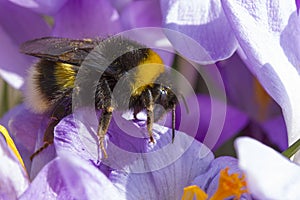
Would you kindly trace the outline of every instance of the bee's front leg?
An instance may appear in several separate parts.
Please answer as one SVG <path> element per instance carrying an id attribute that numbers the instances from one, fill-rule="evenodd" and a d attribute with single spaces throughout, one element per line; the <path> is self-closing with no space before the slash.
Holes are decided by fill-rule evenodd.
<path id="1" fill-rule="evenodd" d="M 103 99 L 102 111 L 99 122 L 98 131 L 97 129 L 97 134 L 99 141 L 99 145 L 102 152 L 104 158 L 108 158 L 108 156 L 105 148 L 104 143 L 105 136 L 108 130 L 112 117 L 112 113 L 114 109 L 114 107 L 112 101 L 112 93 L 108 84 L 106 80 L 104 80 L 103 85 L 102 97 L 104 100 Z"/>
<path id="2" fill-rule="evenodd" d="M 147 128 L 151 144 L 152 143 L 154 143 L 153 133 L 152 128 L 153 130 L 154 116 L 154 105 L 153 96 L 151 90 L 148 89 L 145 94 L 144 92 L 142 95 L 145 95 L 144 101 L 147 113 L 147 119 L 146 124 L 147 122 Z"/>

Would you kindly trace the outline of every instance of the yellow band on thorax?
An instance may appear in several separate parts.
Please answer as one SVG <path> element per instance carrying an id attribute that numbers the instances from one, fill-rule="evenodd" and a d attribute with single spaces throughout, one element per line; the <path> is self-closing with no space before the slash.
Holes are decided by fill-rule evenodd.
<path id="1" fill-rule="evenodd" d="M 57 84 L 62 87 L 65 88 L 72 88 L 74 85 L 76 73 L 75 72 L 73 69 L 73 67 L 71 64 L 63 63 L 56 63 L 55 70 L 54 74 L 55 74 Z"/>
<path id="2" fill-rule="evenodd" d="M 152 86 L 154 82 L 160 74 L 164 72 L 164 67 L 163 62 L 159 55 L 157 53 L 150 49 L 148 57 L 141 61 L 136 68 L 135 73 L 135 80 L 132 86 L 133 95 L 140 95 L 148 85 Z"/>

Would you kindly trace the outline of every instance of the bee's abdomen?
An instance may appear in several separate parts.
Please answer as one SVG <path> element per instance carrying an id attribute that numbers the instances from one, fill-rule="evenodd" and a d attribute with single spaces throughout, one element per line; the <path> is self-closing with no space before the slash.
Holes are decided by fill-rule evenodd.
<path id="1" fill-rule="evenodd" d="M 65 97 L 68 97 L 70 92 L 74 86 L 74 84 L 76 73 L 72 65 L 63 63 L 56 62 L 45 60 L 41 60 L 29 69 L 29 75 L 27 80 L 26 95 L 26 103 L 34 112 L 39 113 L 43 113 L 49 110 L 60 100 Z"/>

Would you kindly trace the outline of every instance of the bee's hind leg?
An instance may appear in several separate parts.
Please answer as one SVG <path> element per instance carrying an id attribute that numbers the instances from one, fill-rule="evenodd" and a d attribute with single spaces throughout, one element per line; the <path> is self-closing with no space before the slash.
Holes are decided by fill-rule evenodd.
<path id="1" fill-rule="evenodd" d="M 43 144 L 40 148 L 38 148 L 30 157 L 31 162 L 34 158 L 36 156 L 42 152 L 44 150 L 50 145 L 53 144 L 54 136 L 54 130 L 55 126 L 59 123 L 61 119 L 71 113 L 70 108 L 71 107 L 69 103 L 67 98 L 66 100 L 60 101 L 59 102 L 54 108 L 51 115 L 50 120 L 44 133 Z"/>
<path id="2" fill-rule="evenodd" d="M 42 152 L 44 150 L 50 145 L 53 144 L 54 134 L 54 128 L 59 122 L 59 120 L 57 118 L 53 117 L 51 117 L 50 122 L 49 122 L 45 132 L 44 135 L 43 141 L 43 145 L 39 148 L 30 156 L 30 158 L 31 162 L 34 158 L 36 156 Z"/>

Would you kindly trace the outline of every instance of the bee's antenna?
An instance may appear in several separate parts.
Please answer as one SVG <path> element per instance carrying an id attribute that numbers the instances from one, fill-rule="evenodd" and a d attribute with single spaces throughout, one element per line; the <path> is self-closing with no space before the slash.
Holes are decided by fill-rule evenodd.
<path id="1" fill-rule="evenodd" d="M 176 115 L 175 110 L 176 106 L 174 105 L 172 109 L 172 143 L 174 143 L 175 133 L 175 122 L 176 118 L 175 120 Z"/>
<path id="2" fill-rule="evenodd" d="M 189 114 L 190 110 L 189 112 L 189 109 L 186 99 L 185 99 L 183 94 L 181 94 L 181 96 L 183 100 L 184 105 L 186 109 L 187 114 Z"/>

